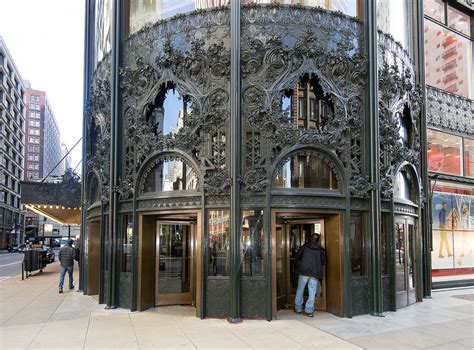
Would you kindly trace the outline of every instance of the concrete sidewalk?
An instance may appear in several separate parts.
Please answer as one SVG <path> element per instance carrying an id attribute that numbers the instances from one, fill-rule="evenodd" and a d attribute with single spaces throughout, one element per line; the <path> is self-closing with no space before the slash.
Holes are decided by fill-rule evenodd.
<path id="1" fill-rule="evenodd" d="M 181 348 L 282 348 L 301 349 L 305 348 L 322 349 L 418 349 L 422 348 L 439 349 L 472 349 L 474 345 L 474 289 L 453 290 L 433 293 L 434 298 L 395 312 L 386 313 L 386 317 L 359 316 L 352 319 L 342 319 L 326 313 L 317 313 L 313 319 L 286 311 L 280 312 L 276 322 L 247 320 L 235 326 L 224 320 L 209 319 L 201 320 L 195 317 L 193 308 L 182 306 L 162 307 L 139 313 L 121 309 L 107 310 L 93 298 L 74 291 L 58 294 L 57 287 L 59 265 L 56 263 L 48 266 L 43 273 L 22 281 L 20 277 L 0 281 L 0 345 L 2 349 L 111 349 L 115 348 L 132 349 Z"/>

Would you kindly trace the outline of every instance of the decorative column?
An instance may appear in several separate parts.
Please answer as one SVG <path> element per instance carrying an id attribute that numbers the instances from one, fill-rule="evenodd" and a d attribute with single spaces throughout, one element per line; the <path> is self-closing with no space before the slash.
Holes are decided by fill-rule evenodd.
<path id="1" fill-rule="evenodd" d="M 84 70 L 83 79 L 84 83 L 83 90 L 83 112 L 82 135 L 82 140 L 81 189 L 81 223 L 80 246 L 79 273 L 79 291 L 83 291 L 86 277 L 84 253 L 85 247 L 85 236 L 87 224 L 86 216 L 87 206 L 86 208 L 87 156 L 87 145 L 89 141 L 87 131 L 87 106 L 89 102 L 89 95 L 91 82 L 94 69 L 94 65 L 95 47 L 94 43 L 95 33 L 94 29 L 95 9 L 95 0 L 86 0 L 85 7 L 85 22 L 84 45 Z"/>
<path id="2" fill-rule="evenodd" d="M 378 109 L 378 58 L 377 54 L 378 50 L 377 15 L 377 6 L 376 1 L 370 0 L 364 0 L 364 15 L 365 37 L 367 60 L 368 63 L 366 115 L 368 160 L 368 171 L 371 183 L 375 184 L 374 188 L 370 193 L 370 210 L 369 229 L 371 241 L 370 266 L 371 314 L 375 316 L 383 316 L 383 308 L 381 258 L 381 202 L 380 179 L 380 143 Z"/>
<path id="3" fill-rule="evenodd" d="M 119 222 L 119 198 L 118 187 L 122 166 L 121 162 L 122 132 L 122 97 L 120 85 L 120 77 L 119 72 L 122 60 L 122 56 L 124 29 L 125 0 L 114 0 L 112 17 L 111 74 L 111 130 L 110 153 L 110 178 L 109 182 L 110 186 L 109 207 L 109 237 L 110 241 L 109 272 L 109 289 L 108 302 L 106 308 L 117 308 L 118 304 L 118 260 L 120 235 L 119 231 L 120 227 Z"/>
<path id="4" fill-rule="evenodd" d="M 241 107 L 240 103 L 241 93 L 240 68 L 240 1 L 235 0 L 231 2 L 231 73 L 230 77 L 231 81 L 230 90 L 230 141 L 231 175 L 232 181 L 230 199 L 231 199 L 230 210 L 230 298 L 230 311 L 228 320 L 232 323 L 236 323 L 241 322 L 240 311 L 240 244 L 241 225 L 240 200 L 240 186 L 239 181 L 241 169 Z"/>
<path id="5" fill-rule="evenodd" d="M 428 175 L 428 159 L 427 148 L 428 144 L 427 133 L 426 102 L 425 60 L 424 53 L 424 15 L 423 0 L 417 0 L 413 6 L 414 18 L 414 58 L 416 66 L 415 74 L 416 84 L 422 93 L 420 100 L 420 123 L 419 128 L 420 132 L 421 156 L 421 170 L 420 175 L 426 198 L 432 198 Z M 421 208 L 422 251 L 423 285 L 423 296 L 427 298 L 431 298 L 431 290 L 432 284 L 431 273 L 432 267 L 431 263 L 432 237 L 432 226 L 430 218 L 431 204 L 431 200 L 426 200 L 424 208 Z"/>

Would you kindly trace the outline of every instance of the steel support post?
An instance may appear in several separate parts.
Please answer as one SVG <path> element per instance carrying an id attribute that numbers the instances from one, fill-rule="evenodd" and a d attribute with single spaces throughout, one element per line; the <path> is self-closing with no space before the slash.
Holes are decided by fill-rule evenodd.
<path id="1" fill-rule="evenodd" d="M 120 85 L 120 69 L 122 56 L 124 19 L 125 7 L 124 0 L 114 0 L 113 6 L 112 23 L 111 70 L 111 130 L 110 153 L 110 185 L 109 208 L 109 237 L 110 241 L 109 288 L 109 295 L 107 308 L 116 308 L 118 305 L 118 276 L 119 230 L 119 194 L 117 190 L 119 183 L 121 168 L 122 126 L 122 113 L 121 108 L 122 104 L 122 100 Z"/>
<path id="2" fill-rule="evenodd" d="M 371 314 L 375 316 L 383 316 L 383 308 L 381 258 L 381 205 L 380 182 L 380 143 L 378 109 L 378 76 L 377 49 L 378 45 L 377 34 L 377 5 L 376 1 L 370 0 L 364 0 L 364 18 L 366 50 L 368 63 L 366 117 L 369 162 L 368 167 L 368 171 L 371 183 L 376 185 L 370 193 L 370 215 L 369 226 L 371 242 L 370 267 L 371 305 Z"/>
<path id="3" fill-rule="evenodd" d="M 87 129 L 87 122 L 88 118 L 87 113 L 87 107 L 89 100 L 90 85 L 94 69 L 94 28 L 95 6 L 95 0 L 86 0 L 85 5 L 85 21 L 84 44 L 84 70 L 83 79 L 84 83 L 83 90 L 83 112 L 82 135 L 82 152 L 81 181 L 81 223 L 80 246 L 79 273 L 79 291 L 84 291 L 85 277 L 86 277 L 84 253 L 86 229 L 87 225 L 86 214 L 87 209 L 86 205 L 87 167 L 87 144 L 88 140 Z"/>
<path id="4" fill-rule="evenodd" d="M 431 193 L 431 189 L 429 185 L 428 172 L 428 160 L 427 147 L 428 143 L 427 134 L 426 101 L 425 63 L 424 58 L 424 17 L 423 0 L 416 0 L 413 10 L 414 14 L 414 59 L 416 66 L 416 83 L 422 92 L 420 110 L 420 123 L 419 128 L 420 132 L 421 154 L 421 176 L 422 185 L 425 190 L 425 194 L 427 198 L 432 198 Z M 422 246 L 423 278 L 423 296 L 427 298 L 431 297 L 432 280 L 431 277 L 431 250 L 432 230 L 430 217 L 431 205 L 431 201 L 427 200 L 424 207 L 421 211 Z"/>
<path id="5" fill-rule="evenodd" d="M 240 236 L 241 232 L 240 211 L 240 186 L 239 181 L 240 175 L 241 153 L 241 109 L 240 100 L 241 96 L 240 67 L 240 1 L 231 1 L 231 78 L 230 92 L 231 96 L 230 103 L 230 138 L 231 142 L 230 149 L 232 186 L 231 189 L 230 232 L 230 240 L 231 244 L 230 255 L 230 311 L 228 320 L 232 323 L 241 322 L 240 305 L 240 270 Z"/>

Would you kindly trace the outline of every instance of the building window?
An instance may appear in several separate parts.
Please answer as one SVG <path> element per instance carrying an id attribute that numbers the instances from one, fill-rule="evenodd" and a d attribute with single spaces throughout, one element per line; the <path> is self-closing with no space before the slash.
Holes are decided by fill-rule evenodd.
<path id="1" fill-rule="evenodd" d="M 30 128 L 28 133 L 30 134 L 28 135 L 38 135 L 39 137 L 40 133 L 40 130 L 38 129 L 34 129 Z"/>
<path id="2" fill-rule="evenodd" d="M 445 5 L 443 0 L 425 0 L 424 3 L 424 13 L 425 15 L 430 17 L 437 21 L 442 22 L 444 22 L 445 18 Z"/>
<path id="3" fill-rule="evenodd" d="M 433 281 L 474 278 L 474 189 L 470 186 L 465 186 L 439 182 L 434 188 L 432 203 L 433 231 L 432 271 Z"/>
<path id="4" fill-rule="evenodd" d="M 230 214 L 228 210 L 208 210 L 208 219 L 207 228 L 209 256 L 208 276 L 228 276 L 229 274 L 228 267 L 229 269 L 229 240 L 230 218 Z"/>
<path id="5" fill-rule="evenodd" d="M 133 245 L 132 247 L 133 237 L 133 228 L 132 215 L 124 215 L 122 223 L 123 227 L 122 240 L 122 251 L 121 268 L 121 272 L 131 272 L 131 268 Z"/>
<path id="6" fill-rule="evenodd" d="M 158 159 L 146 175 L 142 190 L 143 193 L 154 192 L 188 190 L 197 190 L 197 175 L 193 168 L 178 158 L 172 159 Z"/>
<path id="7" fill-rule="evenodd" d="M 362 213 L 351 214 L 351 225 L 350 223 L 351 231 L 351 256 L 352 276 L 365 276 L 365 232 L 363 222 L 364 217 Z"/>
<path id="8" fill-rule="evenodd" d="M 465 176 L 474 177 L 474 139 L 470 139 L 466 138 L 464 140 L 464 166 Z"/>
<path id="9" fill-rule="evenodd" d="M 273 184 L 275 188 L 313 188 L 333 190 L 339 190 L 340 186 L 335 174 L 329 165 L 320 155 L 315 152 L 301 152 L 292 156 L 277 168 L 275 175 Z"/>
<path id="10" fill-rule="evenodd" d="M 244 210 L 242 214 L 241 248 L 242 272 L 243 276 L 262 276 L 264 271 L 265 238 L 263 228 L 263 211 L 259 210 Z"/>
<path id="11" fill-rule="evenodd" d="M 428 130 L 428 170 L 434 172 L 456 175 L 462 175 L 461 141 L 461 137 L 429 129 Z"/>

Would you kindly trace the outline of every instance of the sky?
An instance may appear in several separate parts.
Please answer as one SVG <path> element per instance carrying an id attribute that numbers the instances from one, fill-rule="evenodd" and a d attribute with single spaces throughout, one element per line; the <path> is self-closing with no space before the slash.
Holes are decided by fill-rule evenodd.
<path id="1" fill-rule="evenodd" d="M 46 92 L 60 129 L 61 139 L 70 149 L 82 135 L 83 91 L 84 25 L 85 0 L 0 0 L 0 34 L 3 38 L 10 52 L 23 80 L 29 80 L 32 88 Z M 71 166 L 75 167 L 81 159 L 81 143 L 79 143 L 71 153 L 72 162 Z M 81 164 L 77 170 L 80 172 Z"/>

